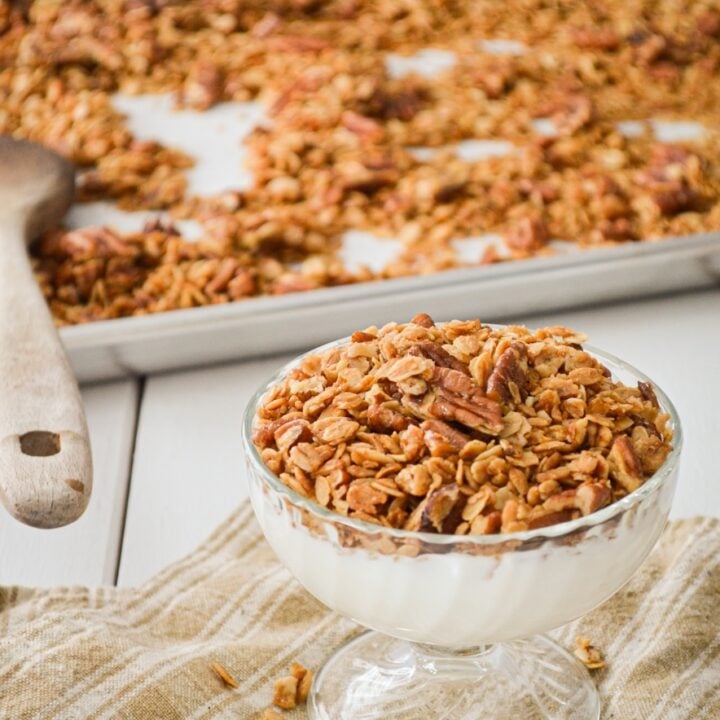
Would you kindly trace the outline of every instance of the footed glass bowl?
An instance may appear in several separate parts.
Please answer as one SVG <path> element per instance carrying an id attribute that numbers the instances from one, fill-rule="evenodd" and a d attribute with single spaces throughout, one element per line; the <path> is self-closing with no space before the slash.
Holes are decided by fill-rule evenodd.
<path id="1" fill-rule="evenodd" d="M 319 720 L 535 720 L 597 720 L 600 709 L 598 693 L 584 666 L 568 652 L 541 634 L 580 617 L 613 595 L 632 575 L 656 543 L 666 523 L 676 485 L 682 437 L 678 415 L 666 395 L 654 385 L 661 408 L 670 415 L 674 447 L 661 468 L 636 491 L 593 514 L 572 521 L 530 531 L 482 536 L 456 536 L 396 530 L 341 516 L 292 491 L 265 466 L 251 439 L 257 411 L 267 391 L 299 363 L 300 357 L 282 369 L 254 395 L 246 410 L 243 426 L 243 442 L 249 469 L 250 496 L 261 528 L 277 556 L 308 591 L 326 605 L 370 629 L 338 650 L 317 675 L 308 702 L 310 717 Z M 649 379 L 627 364 L 603 352 L 586 348 L 609 368 L 615 378 L 630 386 Z M 311 351 L 316 354 L 348 340 L 342 340 Z"/>

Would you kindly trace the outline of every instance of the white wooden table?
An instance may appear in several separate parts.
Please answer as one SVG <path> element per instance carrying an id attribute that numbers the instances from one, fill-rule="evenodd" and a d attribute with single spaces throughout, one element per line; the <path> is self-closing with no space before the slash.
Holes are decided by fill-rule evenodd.
<path id="1" fill-rule="evenodd" d="M 240 422 L 245 403 L 257 385 L 288 358 L 274 358 L 86 387 L 83 391 L 91 433 L 95 466 L 95 484 L 91 503 L 85 515 L 75 525 L 57 530 L 35 530 L 20 525 L 0 511 L 0 584 L 54 585 L 59 584 L 138 584 L 188 552 L 204 539 L 246 496 L 243 459 L 240 447 Z M 679 409 L 686 435 L 680 481 L 673 511 L 674 517 L 720 513 L 720 299 L 719 290 L 518 319 L 532 326 L 563 323 L 589 333 L 593 344 L 616 354 L 643 370 L 669 393 Z"/>

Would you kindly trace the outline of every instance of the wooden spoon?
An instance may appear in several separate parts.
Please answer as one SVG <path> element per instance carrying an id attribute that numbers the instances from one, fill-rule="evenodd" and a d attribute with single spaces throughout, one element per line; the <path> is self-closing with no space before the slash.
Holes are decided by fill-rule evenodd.
<path id="1" fill-rule="evenodd" d="M 37 144 L 0 135 L 0 499 L 14 517 L 28 525 L 47 528 L 65 525 L 77 519 L 86 508 L 92 488 L 92 461 L 86 422 L 77 383 L 28 260 L 26 244 L 44 231 L 57 225 L 74 198 L 74 172 L 72 166 L 57 155 Z"/>

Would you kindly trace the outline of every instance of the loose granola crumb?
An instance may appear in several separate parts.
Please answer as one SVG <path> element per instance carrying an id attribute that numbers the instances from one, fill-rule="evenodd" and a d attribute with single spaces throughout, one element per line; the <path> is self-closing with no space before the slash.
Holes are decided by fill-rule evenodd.
<path id="1" fill-rule="evenodd" d="M 224 667 L 218 662 L 214 662 L 211 664 L 211 668 L 214 672 L 222 681 L 225 685 L 229 687 L 234 689 L 238 688 L 238 685 L 234 679 Z"/>
<path id="2" fill-rule="evenodd" d="M 313 677 L 313 672 L 310 670 L 294 662 L 292 672 L 298 679 L 298 684 L 296 698 L 296 703 L 301 704 L 306 702 L 312 685 Z"/>
<path id="3" fill-rule="evenodd" d="M 275 689 L 273 699 L 273 704 L 283 709 L 288 710 L 295 708 L 297 703 L 296 698 L 298 683 L 298 679 L 290 675 L 276 680 L 274 685 Z"/>
<path id="4" fill-rule="evenodd" d="M 292 709 L 298 705 L 305 703 L 309 694 L 313 678 L 313 672 L 299 663 L 293 662 L 290 669 L 290 675 L 278 679 L 275 683 L 275 691 L 273 700 L 273 704 L 287 710 Z"/>
<path id="5" fill-rule="evenodd" d="M 588 669 L 593 670 L 605 667 L 605 662 L 600 652 L 591 642 L 591 640 L 583 636 L 576 637 L 576 648 L 574 654 Z"/>
<path id="6" fill-rule="evenodd" d="M 493 534 L 540 528 L 591 514 L 637 489 L 662 465 L 671 448 L 672 432 L 650 382 L 629 388 L 613 378 L 608 368 L 581 347 L 585 337 L 565 327 L 552 327 L 531 331 L 521 325 L 495 329 L 475 321 L 455 321 L 438 325 L 425 313 L 404 324 L 394 323 L 353 333 L 349 343 L 305 359 L 271 390 L 257 413 L 254 442 L 280 479 L 295 490 L 342 515 L 406 530 L 447 534 Z"/>

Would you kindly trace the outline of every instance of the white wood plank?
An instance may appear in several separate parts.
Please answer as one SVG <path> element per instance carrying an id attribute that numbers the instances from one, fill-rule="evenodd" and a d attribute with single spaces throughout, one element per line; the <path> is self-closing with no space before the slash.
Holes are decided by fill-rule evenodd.
<path id="1" fill-rule="evenodd" d="M 245 470 L 240 438 L 241 418 L 247 401 L 260 384 L 270 376 L 287 358 L 274 358 L 241 364 L 147 378 L 141 408 L 118 581 L 118 585 L 132 585 L 142 582 L 169 563 L 194 549 L 216 527 L 220 524 L 246 495 Z"/>
<path id="2" fill-rule="evenodd" d="M 140 420 L 118 584 L 128 585 L 140 582 L 198 545 L 230 512 L 245 495 L 245 471 L 240 444 L 240 422 L 245 403 L 257 386 L 288 358 L 274 358 L 147 379 Z M 720 292 L 714 291 L 627 304 L 519 319 L 531 325 L 566 323 L 589 333 L 593 343 L 638 366 L 660 384 L 675 401 L 685 425 L 686 445 L 674 515 L 681 516 L 702 513 L 720 514 L 720 486 L 714 478 L 715 447 L 720 430 L 715 402 L 720 398 L 720 331 Z"/>
<path id="3" fill-rule="evenodd" d="M 124 381 L 82 388 L 82 393 L 90 432 L 94 466 L 94 488 L 88 508 L 82 517 L 72 525 L 54 530 L 41 530 L 21 525 L 0 507 L 0 584 L 38 585 L 43 586 L 81 584 L 85 585 L 112 584 L 115 580 L 124 515 L 130 461 L 137 413 L 138 385 L 136 381 Z"/>

